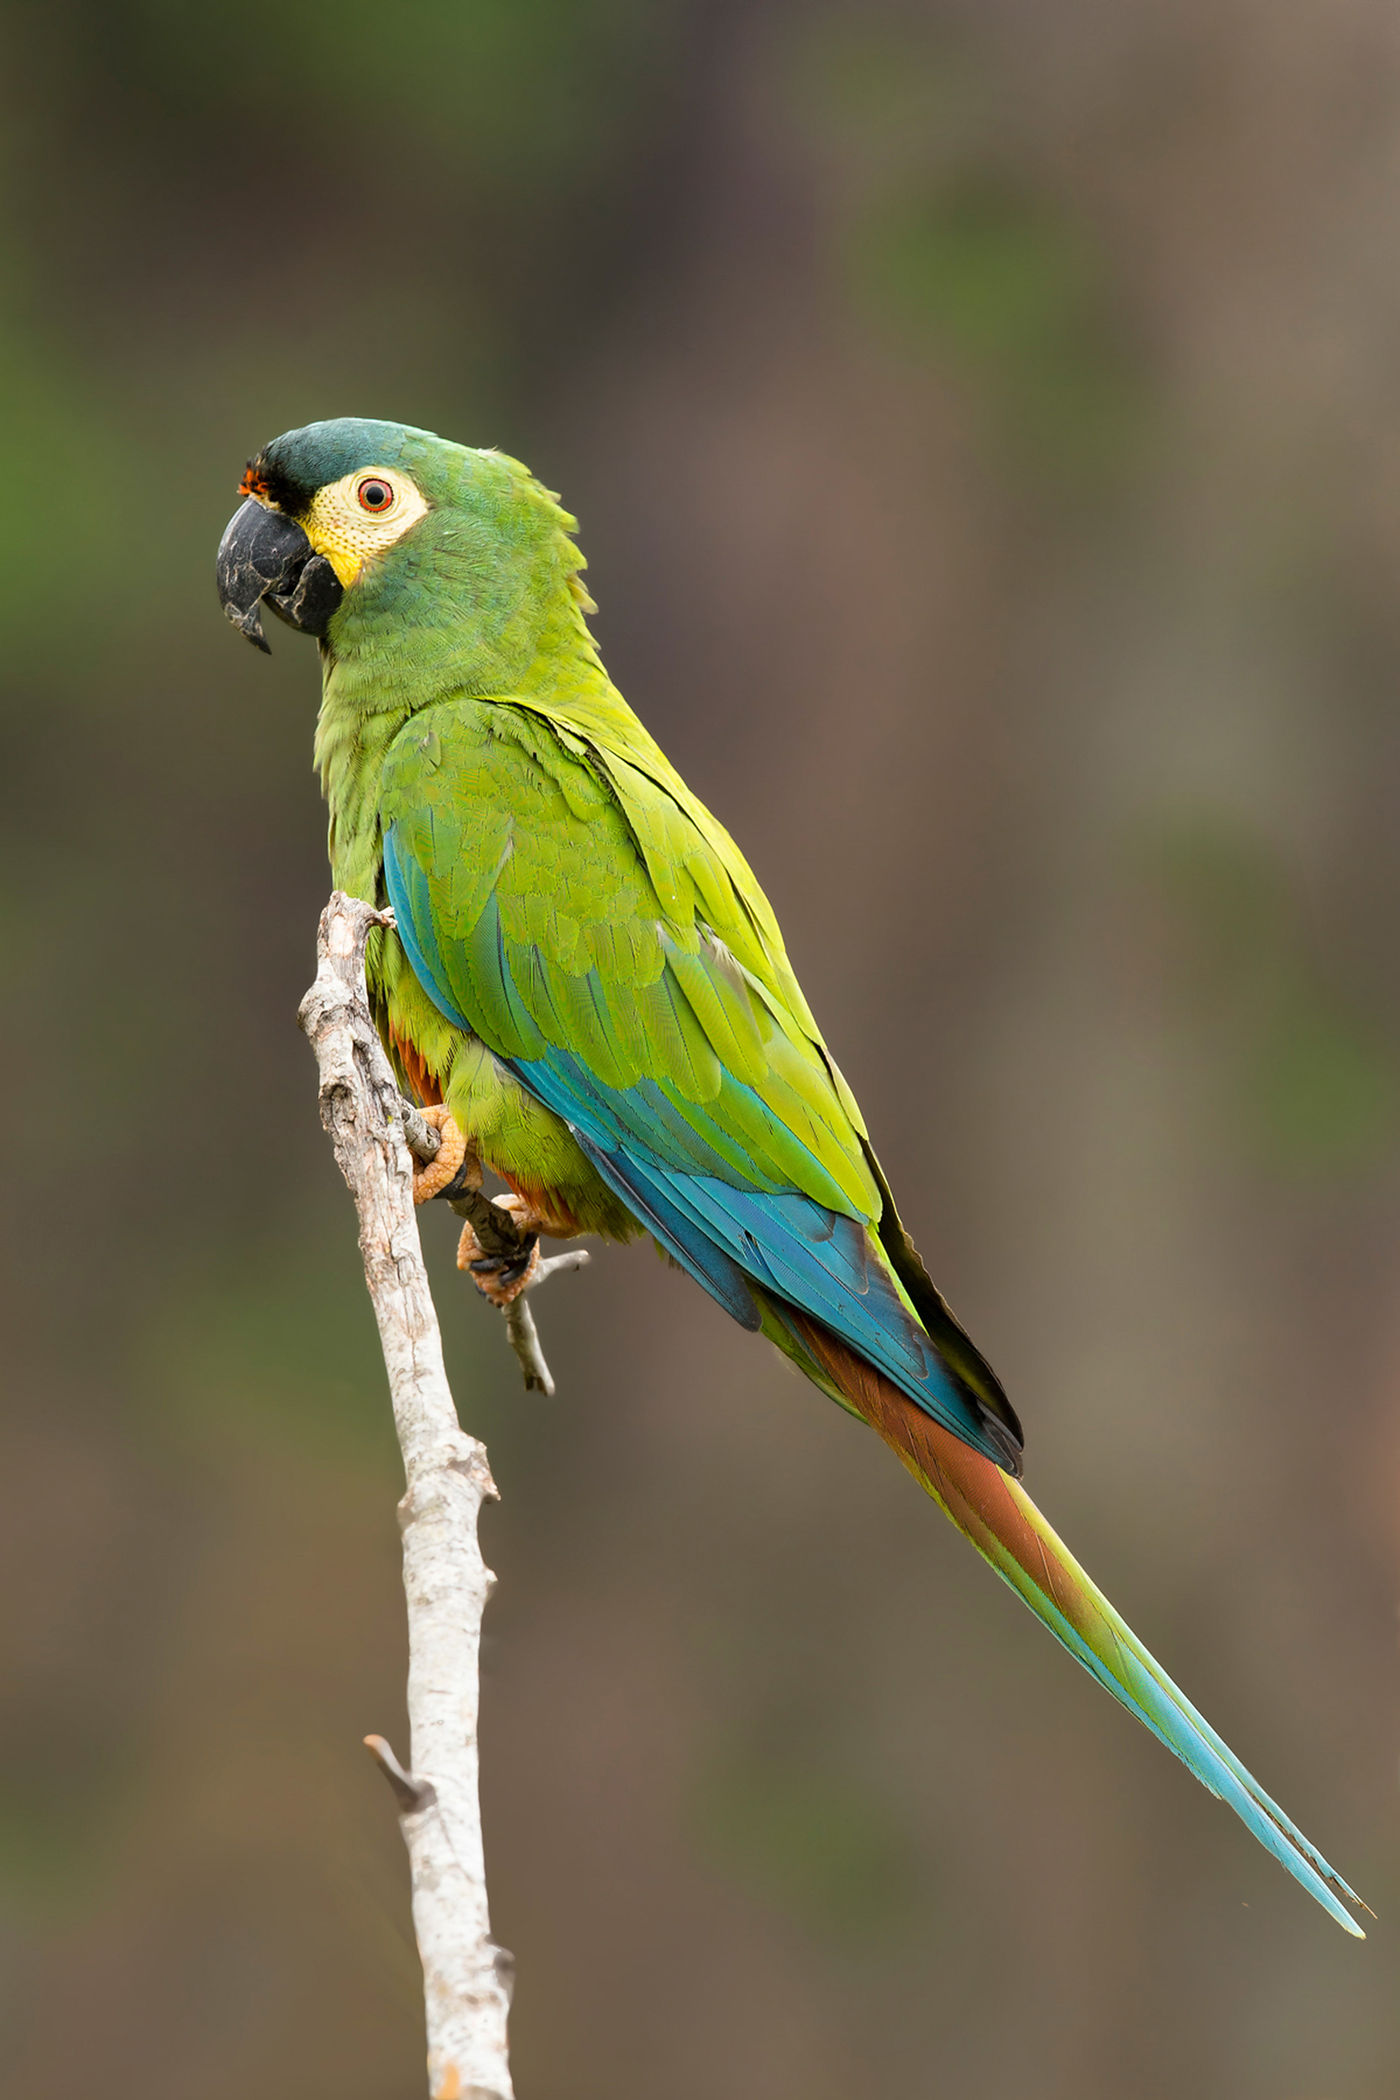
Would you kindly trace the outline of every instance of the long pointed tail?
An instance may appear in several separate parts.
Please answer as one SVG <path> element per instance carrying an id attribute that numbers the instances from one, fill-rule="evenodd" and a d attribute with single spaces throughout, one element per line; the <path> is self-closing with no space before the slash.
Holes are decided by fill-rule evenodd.
<path id="1" fill-rule="evenodd" d="M 1227 1802 L 1257 1838 L 1349 1933 L 1365 1936 L 1340 1899 L 1367 1908 L 1270 1798 L 1178 1689 L 1083 1571 L 1015 1480 L 936 1423 L 880 1374 L 815 1322 L 785 1306 L 783 1323 L 801 1342 L 847 1405 L 873 1426 L 974 1546 L 1084 1668 L 1154 1733 L 1213 1794 Z"/>

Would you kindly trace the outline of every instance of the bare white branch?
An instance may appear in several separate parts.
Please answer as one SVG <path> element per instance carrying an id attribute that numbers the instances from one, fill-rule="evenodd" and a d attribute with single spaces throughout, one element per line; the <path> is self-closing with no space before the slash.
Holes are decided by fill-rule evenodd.
<path id="1" fill-rule="evenodd" d="M 495 1495 L 485 1448 L 461 1430 L 445 1373 L 439 1330 L 420 1247 L 406 1129 L 413 1126 L 414 1150 L 431 1156 L 434 1134 L 402 1100 L 371 1019 L 364 986 L 364 947 L 370 928 L 384 921 L 371 907 L 336 892 L 320 921 L 317 977 L 298 1014 L 319 1063 L 321 1116 L 357 1206 L 366 1280 L 379 1330 L 407 1483 L 400 1510 L 409 1635 L 410 1771 L 405 1771 L 382 1738 L 366 1739 L 394 1792 L 410 1862 L 414 1924 L 424 1972 L 430 2100 L 513 2100 L 507 2045 L 509 1960 L 490 1938 L 478 1781 L 479 1640 L 483 1610 L 494 1579 L 481 1558 L 477 1526 L 482 1498 Z M 526 1375 L 553 1389 L 536 1340 Z"/>
<path id="2" fill-rule="evenodd" d="M 508 1338 L 521 1364 L 527 1390 L 538 1390 L 550 1398 L 554 1395 L 555 1385 L 543 1354 L 534 1320 L 527 1302 L 527 1293 L 536 1288 L 551 1275 L 585 1266 L 591 1258 L 587 1249 L 572 1249 L 562 1254 L 542 1259 L 535 1275 L 522 1292 L 504 1310 Z"/>

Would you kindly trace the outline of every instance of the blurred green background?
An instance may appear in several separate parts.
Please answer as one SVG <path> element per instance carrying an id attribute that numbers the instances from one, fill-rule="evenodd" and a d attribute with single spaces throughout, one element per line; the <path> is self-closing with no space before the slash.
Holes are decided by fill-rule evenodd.
<path id="1" fill-rule="evenodd" d="M 246 456 L 275 433 L 323 414 L 388 415 L 523 455 L 579 514 L 613 675 L 753 860 L 928 1259 L 1025 1415 L 1031 1489 L 1176 1676 L 1382 1916 L 1365 1947 L 1348 1943 L 1216 1805 L 1058 1653 L 887 1457 L 644 1249 L 605 1252 L 539 1301 L 560 1397 L 524 1396 L 498 1328 L 452 1272 L 453 1220 L 425 1220 L 460 1406 L 495 1463 L 483 1777 L 496 1931 L 520 1961 L 513 2036 L 521 2100 L 1005 2100 L 1390 2100 L 1399 2088 L 1396 1602 L 1400 1545 L 1400 987 L 1393 958 L 1400 777 L 1400 43 L 1383 0 L 965 0 L 965 4 L 448 0 L 198 8 L 168 0 L 11 0 L 0 315 L 10 1139 L 0 1604 L 0 2083 L 26 2100 L 407 2100 L 422 2090 L 421 2020 L 400 1837 L 360 1735 L 404 1736 L 394 1448 L 348 1203 L 315 1119 L 313 1066 L 293 1024 L 327 882 L 311 751 L 315 654 L 288 633 L 260 660 L 218 618 L 211 561 Z"/>

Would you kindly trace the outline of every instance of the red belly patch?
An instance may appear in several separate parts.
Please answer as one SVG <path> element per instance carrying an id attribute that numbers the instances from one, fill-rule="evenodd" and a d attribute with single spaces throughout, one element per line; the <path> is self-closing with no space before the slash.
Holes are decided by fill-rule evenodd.
<path id="1" fill-rule="evenodd" d="M 440 1085 L 415 1045 L 400 1035 L 391 1025 L 388 1031 L 391 1049 L 419 1105 L 425 1107 L 441 1104 L 443 1097 Z"/>

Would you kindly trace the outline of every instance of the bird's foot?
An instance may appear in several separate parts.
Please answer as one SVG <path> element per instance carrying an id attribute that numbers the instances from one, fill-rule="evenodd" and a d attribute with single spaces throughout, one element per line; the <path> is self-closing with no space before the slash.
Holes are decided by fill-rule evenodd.
<path id="1" fill-rule="evenodd" d="M 469 1273 L 487 1301 L 504 1311 L 541 1275 L 542 1259 L 539 1243 L 543 1220 L 523 1198 L 513 1193 L 492 1199 L 492 1207 L 510 1221 L 512 1244 L 498 1251 L 487 1251 L 470 1222 L 463 1225 L 457 1253 L 457 1267 Z"/>
<path id="2" fill-rule="evenodd" d="M 446 1107 L 437 1104 L 421 1111 L 423 1120 L 438 1132 L 441 1141 L 437 1154 L 427 1163 L 414 1162 L 413 1185 L 414 1203 L 420 1205 L 439 1196 L 454 1197 L 481 1189 L 483 1176 L 480 1160 Z"/>

